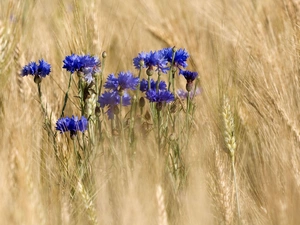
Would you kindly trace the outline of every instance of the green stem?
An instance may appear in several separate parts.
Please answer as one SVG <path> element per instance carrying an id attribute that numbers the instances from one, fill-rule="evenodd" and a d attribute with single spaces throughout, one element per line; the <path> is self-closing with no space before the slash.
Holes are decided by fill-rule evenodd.
<path id="1" fill-rule="evenodd" d="M 123 101 L 123 94 L 119 94 L 120 98 L 120 113 L 119 111 L 120 119 L 120 123 L 121 135 L 122 143 L 126 142 L 125 141 L 125 138 L 123 126 L 123 119 L 122 115 Z"/>
<path id="2" fill-rule="evenodd" d="M 40 104 L 45 117 L 45 120 L 47 120 L 47 113 L 45 108 L 42 102 L 42 96 L 41 87 L 41 83 L 39 83 L 37 84 L 38 88 L 38 92 Z"/>
<path id="3" fill-rule="evenodd" d="M 172 71 L 172 86 L 173 92 L 172 90 L 174 97 L 175 95 L 175 71 Z"/>
<path id="4" fill-rule="evenodd" d="M 172 56 L 172 60 L 169 73 L 169 80 L 168 91 L 170 91 L 171 87 L 172 84 L 173 86 L 173 91 L 174 89 L 174 80 L 173 82 L 174 76 L 173 77 L 174 71 L 173 72 L 174 63 L 175 56 L 177 49 L 175 47 L 175 45 L 172 50 L 173 52 Z M 173 93 L 174 95 L 174 90 Z"/>
<path id="5" fill-rule="evenodd" d="M 188 134 L 189 126 L 189 110 L 190 106 L 189 108 L 190 102 L 190 92 L 188 91 L 187 99 L 186 114 L 186 124 L 187 132 Z"/>
<path id="6" fill-rule="evenodd" d="M 160 110 L 157 110 L 158 124 L 158 148 L 160 154 L 161 148 L 161 115 Z"/>
<path id="7" fill-rule="evenodd" d="M 151 83 L 151 78 L 150 77 L 152 76 L 148 76 L 148 90 L 152 89 L 151 88 L 151 84 L 150 81 Z"/>
<path id="8" fill-rule="evenodd" d="M 159 70 L 158 75 L 158 77 L 156 85 L 156 91 L 157 93 L 159 89 L 160 79 L 161 81 L 160 75 L 161 77 L 161 73 Z"/>
<path id="9" fill-rule="evenodd" d="M 99 89 L 97 91 L 97 96 L 100 96 L 101 94 L 102 87 L 103 81 L 103 74 L 105 67 L 106 56 L 106 52 L 103 52 L 102 55 L 102 60 L 103 58 L 102 63 L 102 69 L 100 73 L 100 82 Z M 104 56 L 105 53 L 105 58 Z"/>
<path id="10" fill-rule="evenodd" d="M 64 112 L 68 99 L 69 92 L 71 84 L 72 78 L 72 73 L 70 73 L 69 82 L 68 83 L 68 87 L 67 91 L 65 95 L 63 108 L 62 109 L 61 116 L 59 117 L 64 117 Z"/>
<path id="11" fill-rule="evenodd" d="M 137 102 L 136 96 L 134 96 L 133 101 L 133 102 L 130 112 L 130 117 L 129 138 L 130 144 L 131 144 L 133 139 L 132 139 L 134 124 L 134 117 L 135 115 L 133 114 L 136 114 Z"/>

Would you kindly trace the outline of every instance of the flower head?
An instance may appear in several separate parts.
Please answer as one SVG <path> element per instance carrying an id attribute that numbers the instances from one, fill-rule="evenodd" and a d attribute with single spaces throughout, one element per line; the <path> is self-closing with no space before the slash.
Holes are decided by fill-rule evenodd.
<path id="1" fill-rule="evenodd" d="M 109 119 L 113 119 L 118 105 L 120 104 L 120 100 L 121 96 L 119 95 L 117 91 L 112 91 L 110 92 L 106 91 L 100 96 L 99 97 L 98 102 L 100 103 L 100 107 L 103 108 L 106 106 L 108 106 L 107 114 Z M 130 101 L 131 99 L 128 93 L 126 92 L 124 92 L 122 96 L 122 104 L 123 106 L 127 106 L 130 105 Z"/>
<path id="2" fill-rule="evenodd" d="M 110 74 L 108 77 L 106 82 L 104 86 L 106 89 L 117 90 L 123 91 L 128 89 L 135 90 L 139 82 L 139 78 L 132 75 L 132 73 L 128 72 L 121 72 L 118 74 L 118 78 L 115 77 L 114 74 Z"/>
<path id="3" fill-rule="evenodd" d="M 142 81 L 140 83 L 140 91 L 145 92 L 148 90 L 148 81 L 144 79 L 142 79 Z M 161 90 L 166 90 L 167 88 L 167 86 L 165 82 L 164 81 L 160 81 L 158 89 Z M 152 90 L 156 90 L 157 81 L 155 82 L 152 78 L 150 82 L 150 87 Z"/>
<path id="4" fill-rule="evenodd" d="M 154 51 L 153 53 L 152 51 L 147 55 L 149 56 L 145 59 L 145 63 L 146 67 L 156 67 L 156 68 L 164 73 L 166 73 L 168 71 L 167 64 L 168 63 L 167 59 L 163 53 L 159 51 Z"/>
<path id="5" fill-rule="evenodd" d="M 64 64 L 63 67 L 64 68 L 68 71 L 72 73 L 74 73 L 74 72 L 79 70 L 81 68 L 80 61 L 80 57 L 77 55 L 73 54 L 69 56 L 66 56 L 64 60 L 63 61 Z"/>
<path id="6" fill-rule="evenodd" d="M 198 74 L 197 72 L 192 72 L 187 70 L 183 71 L 185 70 L 180 70 L 179 74 L 182 74 L 185 78 L 187 81 L 187 83 L 191 83 L 192 82 L 197 78 Z"/>
<path id="7" fill-rule="evenodd" d="M 158 91 L 150 89 L 146 93 L 146 98 L 151 102 L 160 102 L 158 103 L 164 102 L 168 103 L 172 101 L 174 101 L 174 96 L 170 91 L 164 90 L 158 90 Z"/>
<path id="8" fill-rule="evenodd" d="M 76 135 L 77 131 L 79 131 L 83 132 L 86 130 L 87 130 L 88 125 L 88 121 L 83 115 L 79 121 L 78 117 L 72 116 L 72 118 L 67 117 L 61 118 L 56 122 L 56 130 L 60 131 L 60 133 L 63 133 L 69 131 L 71 132 L 71 136 L 74 135 Z"/>
<path id="9" fill-rule="evenodd" d="M 93 56 L 87 55 L 83 55 L 81 56 L 74 54 L 71 55 L 66 57 L 63 61 L 64 65 L 63 66 L 66 70 L 72 73 L 76 71 L 81 72 L 85 75 L 85 80 L 89 83 L 91 83 L 95 74 L 101 70 L 99 69 L 101 64 L 98 58 Z"/>
<path id="10" fill-rule="evenodd" d="M 151 52 L 147 53 L 142 52 L 138 54 L 138 56 L 133 59 L 133 63 L 136 69 L 141 69 L 143 66 L 143 68 L 156 67 L 157 72 L 158 71 L 163 71 L 161 72 L 166 73 L 168 70 L 167 64 L 168 64 L 167 58 L 165 56 L 161 51 L 149 51 Z M 144 64 L 142 65 L 141 66 L 141 61 L 144 61 Z"/>
<path id="11" fill-rule="evenodd" d="M 51 72 L 51 68 L 50 64 L 49 64 L 45 61 L 42 59 L 40 61 L 39 59 L 39 64 L 37 70 L 37 75 L 41 77 L 46 77 L 46 75 L 47 75 Z"/>
<path id="12" fill-rule="evenodd" d="M 186 68 L 188 64 L 186 62 L 189 56 L 188 52 L 184 49 L 180 49 L 175 52 L 174 61 L 174 65 L 177 67 L 182 66 L 180 67 Z M 174 48 L 166 48 L 161 50 L 162 54 L 164 54 L 167 59 L 169 63 L 172 63 L 173 49 Z"/>
<path id="13" fill-rule="evenodd" d="M 136 69 L 146 68 L 145 63 L 146 58 L 148 57 L 148 53 L 142 52 L 138 54 L 138 56 L 133 59 L 133 63 Z M 141 63 L 142 62 L 144 63 Z"/>
<path id="14" fill-rule="evenodd" d="M 47 62 L 42 59 L 40 61 L 39 59 L 39 64 L 38 66 L 36 62 L 31 62 L 27 65 L 24 66 L 21 72 L 21 75 L 24 76 L 30 75 L 42 77 L 46 77 L 47 74 L 48 76 L 51 71 L 51 66 Z"/>

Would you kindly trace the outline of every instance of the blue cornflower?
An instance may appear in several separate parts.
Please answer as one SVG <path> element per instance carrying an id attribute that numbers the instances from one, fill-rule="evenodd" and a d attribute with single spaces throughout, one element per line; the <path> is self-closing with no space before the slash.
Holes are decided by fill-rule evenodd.
<path id="1" fill-rule="evenodd" d="M 106 91 L 100 96 L 99 97 L 98 102 L 100 103 L 100 107 L 103 108 L 106 106 L 108 106 L 107 114 L 109 119 L 114 119 L 114 115 L 117 111 L 117 105 L 121 104 L 120 103 L 120 96 L 118 92 L 116 91 L 112 91 L 110 92 Z M 128 93 L 127 92 L 123 92 L 122 99 L 122 104 L 123 106 L 127 106 L 130 105 L 130 101 L 131 99 Z"/>
<path id="2" fill-rule="evenodd" d="M 140 83 L 140 91 L 145 92 L 148 90 L 148 81 L 144 79 L 142 79 Z M 165 82 L 164 81 L 160 81 L 158 89 L 161 90 L 166 90 L 167 88 L 167 86 Z M 156 82 L 152 79 L 151 78 L 150 84 L 150 88 L 154 90 L 156 90 L 157 80 Z"/>
<path id="3" fill-rule="evenodd" d="M 104 86 L 107 89 L 122 91 L 128 89 L 135 90 L 139 82 L 139 78 L 132 75 L 132 73 L 128 72 L 121 72 L 118 74 L 118 78 L 115 77 L 114 74 L 110 74 L 108 77 L 106 82 Z"/>
<path id="4" fill-rule="evenodd" d="M 151 52 L 147 53 L 142 52 L 138 54 L 138 56 L 133 59 L 133 63 L 136 69 L 141 69 L 141 67 L 146 68 L 152 68 L 156 67 L 156 70 L 165 73 L 168 71 L 168 67 L 167 66 L 168 62 L 167 59 L 164 54 L 163 55 L 161 51 L 149 51 Z M 141 66 L 140 62 L 144 60 L 144 64 Z"/>
<path id="5" fill-rule="evenodd" d="M 152 67 L 157 67 L 157 70 L 162 71 L 164 73 L 166 73 L 168 70 L 167 64 L 168 64 L 167 58 L 165 56 L 161 51 L 153 51 L 155 52 L 150 51 L 150 52 L 145 60 L 145 64 L 147 68 Z"/>
<path id="6" fill-rule="evenodd" d="M 69 56 L 66 56 L 64 60 L 63 61 L 64 64 L 63 67 L 64 68 L 68 71 L 72 73 L 74 73 L 74 72 L 79 70 L 81 67 L 80 61 L 80 57 L 77 55 L 73 54 Z"/>
<path id="7" fill-rule="evenodd" d="M 136 69 L 146 68 L 145 61 L 148 56 L 149 53 L 142 52 L 138 54 L 138 56 L 133 59 L 133 63 Z M 142 64 L 141 66 L 141 62 L 143 62 Z"/>
<path id="8" fill-rule="evenodd" d="M 180 49 L 176 51 L 174 58 L 174 65 L 177 67 L 182 66 L 180 67 L 186 68 L 188 66 L 187 62 L 186 62 L 189 56 L 188 52 L 184 49 Z M 172 63 L 173 49 L 174 48 L 165 48 L 159 51 L 161 51 L 161 52 L 166 58 L 169 63 Z"/>
<path id="9" fill-rule="evenodd" d="M 81 72 L 85 75 L 85 80 L 90 84 L 93 80 L 93 75 L 101 70 L 99 68 L 101 64 L 98 58 L 93 56 L 87 55 L 80 56 L 75 54 L 71 55 L 66 57 L 63 61 L 64 65 L 63 66 L 66 70 L 72 73 L 76 71 Z"/>
<path id="10" fill-rule="evenodd" d="M 158 91 L 150 89 L 146 93 L 146 98 L 151 102 L 163 103 L 164 102 L 168 103 L 172 101 L 174 101 L 174 96 L 170 91 L 164 90 L 158 90 Z"/>
<path id="11" fill-rule="evenodd" d="M 51 72 L 51 68 L 50 64 L 49 64 L 45 61 L 42 59 L 40 61 L 39 59 L 39 64 L 37 70 L 37 75 L 41 77 L 46 77 L 46 75 L 47 75 Z"/>
<path id="12" fill-rule="evenodd" d="M 71 137 L 73 137 L 77 132 L 78 131 L 85 132 L 83 131 L 87 130 L 88 125 L 88 121 L 83 115 L 79 121 L 78 117 L 72 116 L 72 118 L 67 117 L 61 118 L 56 122 L 56 130 L 60 131 L 60 133 L 64 133 L 65 132 L 70 131 Z"/>
<path id="13" fill-rule="evenodd" d="M 197 72 L 194 72 L 186 70 L 184 71 L 185 70 L 180 70 L 179 74 L 182 74 L 185 78 L 187 81 L 187 83 L 191 83 L 192 82 L 197 78 L 198 74 Z"/>
<path id="14" fill-rule="evenodd" d="M 21 75 L 24 76 L 31 75 L 41 77 L 46 77 L 47 74 L 48 76 L 51 71 L 51 66 L 47 62 L 42 59 L 40 61 L 39 59 L 39 64 L 38 66 L 36 62 L 31 62 L 27 65 L 24 66 L 21 72 Z"/>

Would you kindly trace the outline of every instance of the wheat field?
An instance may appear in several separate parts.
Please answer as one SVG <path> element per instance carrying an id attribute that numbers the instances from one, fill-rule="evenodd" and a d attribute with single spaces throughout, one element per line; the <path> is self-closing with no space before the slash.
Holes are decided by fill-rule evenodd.
<path id="1" fill-rule="evenodd" d="M 0 224 L 48 225 L 69 224 L 129 225 L 230 224 L 280 224 L 287 225 L 300 224 L 300 149 L 300 77 L 299 51 L 300 47 L 300 0 L 240 0 L 195 0 L 191 1 L 175 0 L 123 1 L 29 0 L 0 0 L 0 154 Z M 105 78 L 111 73 L 130 70 L 137 75 L 131 60 L 139 53 L 173 46 L 186 49 L 190 55 L 188 62 L 189 69 L 199 73 L 198 84 L 202 92 L 193 100 L 195 108 L 188 131 L 174 134 L 177 141 L 165 142 L 178 144 L 181 153 L 178 177 L 169 171 L 168 157 L 158 156 L 156 133 L 150 131 L 146 137 L 139 136 L 144 127 L 134 127 L 137 138 L 132 149 L 134 157 L 124 161 L 124 148 L 109 132 L 110 128 L 105 115 L 101 115 L 104 122 L 99 135 L 96 131 L 90 157 L 86 167 L 87 180 L 78 179 L 78 171 L 70 152 L 74 144 L 68 136 L 58 133 L 54 136 L 49 130 L 55 130 L 55 123 L 59 117 L 68 83 L 68 75 L 62 68 L 64 57 L 73 53 L 97 55 L 100 59 L 103 52 L 107 53 L 103 74 Z M 42 58 L 51 63 L 51 75 L 42 81 L 43 94 L 40 102 L 34 79 L 20 76 L 20 72 L 27 63 Z M 70 116 L 77 111 L 76 89 L 73 85 L 70 90 L 70 98 L 65 111 Z M 40 107 L 41 101 L 46 107 L 48 118 L 47 123 Z M 178 114 L 177 123 L 184 126 L 185 116 Z M 176 84 L 178 88 L 184 88 L 185 84 L 180 79 Z"/>

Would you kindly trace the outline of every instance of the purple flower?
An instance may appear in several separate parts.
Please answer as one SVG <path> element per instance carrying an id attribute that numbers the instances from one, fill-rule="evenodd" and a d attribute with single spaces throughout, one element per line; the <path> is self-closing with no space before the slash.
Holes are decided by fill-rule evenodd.
<path id="1" fill-rule="evenodd" d="M 42 59 L 40 61 L 39 59 L 39 64 L 38 66 L 36 62 L 31 62 L 27 65 L 24 66 L 21 72 L 21 75 L 24 76 L 30 75 L 42 77 L 46 77 L 47 74 L 48 76 L 51 71 L 51 66 L 47 62 Z"/>
<path id="2" fill-rule="evenodd" d="M 148 57 L 148 53 L 142 52 L 138 54 L 138 56 L 133 59 L 133 63 L 136 69 L 146 68 L 145 63 L 144 63 L 147 57 Z M 143 65 L 140 64 L 141 61 L 143 61 Z"/>
<path id="3" fill-rule="evenodd" d="M 51 72 L 51 68 L 50 64 L 49 64 L 45 61 L 42 59 L 40 61 L 39 59 L 39 64 L 37 70 L 37 75 L 41 77 L 46 77 L 46 75 L 47 75 Z"/>
<path id="4" fill-rule="evenodd" d="M 177 90 L 177 92 L 178 96 L 182 99 L 186 99 L 188 95 L 188 92 L 182 89 L 181 89 Z M 196 88 L 196 89 L 197 90 L 193 91 L 194 90 L 190 91 L 190 98 L 194 98 L 195 96 L 200 94 L 201 93 L 201 89 L 200 88 Z"/>
<path id="5" fill-rule="evenodd" d="M 165 73 L 168 71 L 168 67 L 167 66 L 168 62 L 167 59 L 163 53 L 159 51 L 152 52 L 152 50 L 148 55 L 148 56 L 145 60 L 145 64 L 147 68 L 152 67 L 157 67 L 157 70 L 159 70 Z"/>
<path id="6" fill-rule="evenodd" d="M 63 66 L 66 70 L 72 73 L 76 71 L 81 72 L 85 75 L 85 79 L 87 83 L 91 83 L 95 74 L 101 70 L 99 69 L 101 64 L 98 58 L 93 56 L 87 55 L 80 56 L 75 54 L 71 55 L 66 57 L 63 61 L 64 65 Z"/>
<path id="7" fill-rule="evenodd" d="M 180 70 L 179 74 L 182 74 L 185 78 L 187 81 L 187 83 L 191 83 L 192 82 L 197 78 L 198 74 L 197 72 L 192 72 L 187 70 L 183 71 L 185 70 Z"/>
<path id="8" fill-rule="evenodd" d="M 135 90 L 139 82 L 139 78 L 132 75 L 132 73 L 128 72 L 121 72 L 118 74 L 118 78 L 115 77 L 114 74 L 110 74 L 108 77 L 106 82 L 104 86 L 106 89 L 117 90 L 123 91 L 128 89 Z"/>
<path id="9" fill-rule="evenodd" d="M 88 121 L 83 115 L 80 120 L 76 117 L 72 116 L 72 118 L 67 117 L 61 118 L 56 122 L 56 130 L 60 131 L 60 133 L 63 133 L 69 131 L 71 132 L 71 135 L 76 135 L 77 131 L 79 131 L 83 132 L 86 130 L 87 130 L 88 125 Z"/>
<path id="10" fill-rule="evenodd" d="M 144 61 L 144 65 L 142 66 L 143 68 L 156 67 L 156 70 L 163 71 L 161 72 L 165 73 L 167 72 L 169 68 L 167 66 L 168 62 L 167 59 L 164 54 L 163 55 L 161 51 L 149 51 L 151 52 L 147 53 L 142 52 L 138 54 L 138 56 L 133 59 L 133 63 L 136 69 L 141 69 L 140 61 Z"/>
<path id="11" fill-rule="evenodd" d="M 140 91 L 145 92 L 148 90 L 148 81 L 144 79 L 140 82 Z M 164 81 L 160 81 L 158 89 L 161 90 L 166 90 L 167 88 L 167 86 L 165 82 Z M 150 84 L 150 88 L 154 90 L 156 90 L 157 80 L 156 82 L 152 79 L 151 78 Z"/>
<path id="12" fill-rule="evenodd" d="M 188 52 L 184 49 L 180 49 L 176 51 L 174 59 L 174 65 L 177 67 L 182 66 L 180 67 L 186 68 L 188 64 L 186 62 L 189 56 Z M 171 63 L 172 63 L 173 49 L 174 48 L 166 48 L 161 50 L 162 54 L 164 54 L 167 59 L 168 62 Z"/>
<path id="13" fill-rule="evenodd" d="M 170 92 L 166 90 L 158 90 L 158 92 L 155 90 L 154 90 L 151 89 L 146 92 L 146 98 L 151 102 L 160 102 L 158 103 L 164 102 L 168 103 L 172 101 L 174 101 L 174 95 Z"/>
<path id="14" fill-rule="evenodd" d="M 120 103 L 120 96 L 117 91 L 112 91 L 110 92 L 106 91 L 100 96 L 99 97 L 98 102 L 100 103 L 100 107 L 103 108 L 106 106 L 108 106 L 107 114 L 109 119 L 113 119 L 114 117 L 115 111 L 117 107 Z M 126 92 L 124 92 L 122 98 L 122 104 L 123 106 L 127 106 L 130 105 L 130 101 L 131 99 L 128 93 Z"/>
<path id="15" fill-rule="evenodd" d="M 64 64 L 63 67 L 64 68 L 68 71 L 72 73 L 74 73 L 74 72 L 79 70 L 81 68 L 80 61 L 80 57 L 77 55 L 73 54 L 69 56 L 66 56 L 64 60 L 63 61 Z"/>

